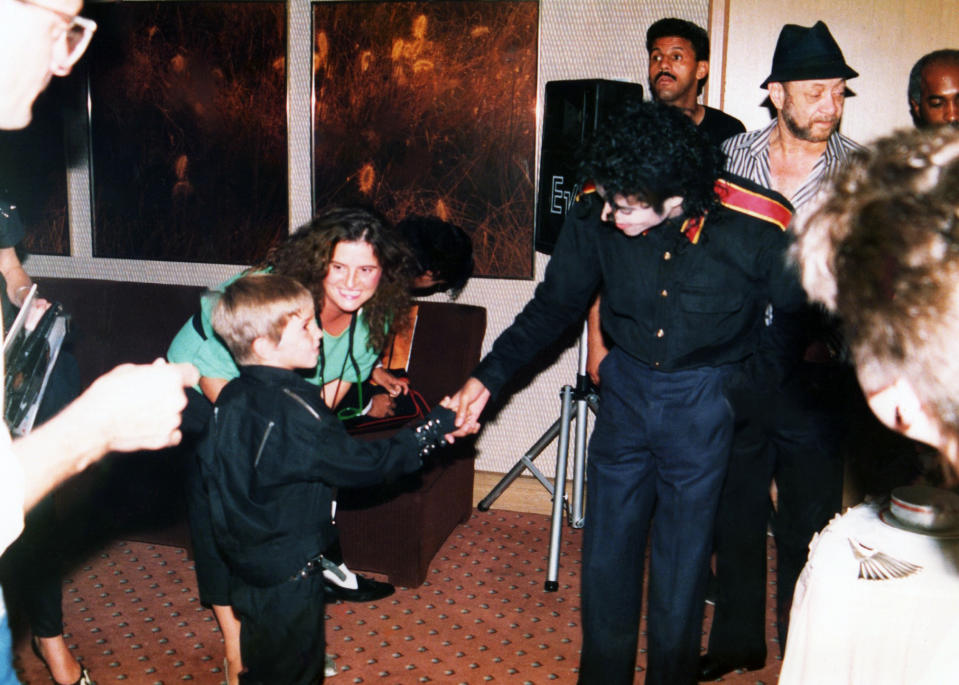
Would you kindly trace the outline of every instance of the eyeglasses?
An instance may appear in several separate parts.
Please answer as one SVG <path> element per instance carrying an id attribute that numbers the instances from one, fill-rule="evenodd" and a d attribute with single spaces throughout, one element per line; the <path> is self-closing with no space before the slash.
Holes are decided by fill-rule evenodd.
<path id="1" fill-rule="evenodd" d="M 29 0 L 17 0 L 23 4 L 38 8 L 53 13 L 63 20 L 65 24 L 63 32 L 56 40 L 64 40 L 65 53 L 58 57 L 57 65 L 65 74 L 78 61 L 87 48 L 97 27 L 94 21 L 81 16 L 75 16 L 40 3 Z"/>
<path id="2" fill-rule="evenodd" d="M 64 35 L 67 51 L 65 59 L 60 65 L 64 68 L 71 68 L 85 52 L 97 27 L 95 21 L 79 16 L 75 16 L 65 30 Z"/>

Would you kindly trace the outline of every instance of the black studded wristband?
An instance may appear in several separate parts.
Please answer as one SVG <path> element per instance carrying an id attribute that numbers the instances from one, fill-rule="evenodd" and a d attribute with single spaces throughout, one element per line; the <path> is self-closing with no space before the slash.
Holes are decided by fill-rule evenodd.
<path id="1" fill-rule="evenodd" d="M 446 444 L 443 436 L 455 430 L 455 413 L 443 407 L 437 406 L 426 416 L 425 420 L 413 429 L 418 444 L 420 456 L 424 457 L 431 453 L 436 447 Z"/>

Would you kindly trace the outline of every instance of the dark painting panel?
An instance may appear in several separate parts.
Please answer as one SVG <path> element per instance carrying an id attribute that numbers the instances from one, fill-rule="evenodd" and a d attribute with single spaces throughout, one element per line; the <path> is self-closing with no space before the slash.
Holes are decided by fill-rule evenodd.
<path id="1" fill-rule="evenodd" d="M 462 226 L 473 237 L 478 274 L 501 277 L 532 277 L 536 80 L 537 3 L 532 1 L 470 2 L 327 2 L 314 4 L 314 207 L 360 201 L 373 205 L 395 222 L 410 214 L 434 215 Z"/>
<path id="2" fill-rule="evenodd" d="M 75 84 L 71 80 L 55 79 L 34 103 L 32 122 L 24 130 L 0 131 L 0 196 L 16 205 L 26 232 L 20 247 L 33 254 L 70 255 L 66 179 L 66 160 L 62 113 L 64 101 Z"/>
<path id="3" fill-rule="evenodd" d="M 95 257 L 252 264 L 288 232 L 285 31 L 285 5 L 275 2 L 137 2 L 89 6 L 99 26 L 90 54 Z"/>

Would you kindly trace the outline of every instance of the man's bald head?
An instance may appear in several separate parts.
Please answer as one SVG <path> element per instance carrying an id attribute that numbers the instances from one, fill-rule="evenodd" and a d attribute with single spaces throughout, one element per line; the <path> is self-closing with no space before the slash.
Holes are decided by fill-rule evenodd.
<path id="1" fill-rule="evenodd" d="M 917 127 L 928 127 L 948 124 L 959 128 L 959 50 L 951 49 L 944 49 L 929 53 L 918 60 L 910 72 L 908 91 L 910 112 Z"/>

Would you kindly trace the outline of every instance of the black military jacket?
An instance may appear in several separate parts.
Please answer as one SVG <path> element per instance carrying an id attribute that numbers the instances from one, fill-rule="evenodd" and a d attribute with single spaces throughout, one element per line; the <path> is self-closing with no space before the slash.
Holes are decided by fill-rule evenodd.
<path id="1" fill-rule="evenodd" d="M 598 289 L 602 292 L 601 319 L 604 331 L 617 347 L 656 370 L 669 371 L 735 363 L 754 353 L 767 302 L 786 312 L 798 310 L 805 298 L 794 271 L 787 267 L 785 252 L 789 241 L 786 232 L 792 209 L 783 196 L 739 177 L 729 176 L 716 182 L 722 203 L 699 221 L 682 217 L 671 219 L 635 237 L 628 237 L 612 225 L 600 222 L 601 202 L 585 198 L 571 208 L 542 282 L 529 302 L 473 373 L 494 395 L 514 372 L 582 315 Z"/>
<path id="2" fill-rule="evenodd" d="M 402 430 L 388 440 L 361 442 L 348 435 L 339 419 L 322 403 L 316 386 L 309 384 L 293 371 L 263 366 L 244 366 L 240 376 L 225 386 L 217 401 L 207 434 L 199 446 L 200 465 L 216 541 L 233 574 L 249 585 L 265 587 L 283 582 L 328 547 L 332 539 L 331 504 L 334 486 L 368 486 L 421 467 L 418 443 L 412 430 Z"/>

